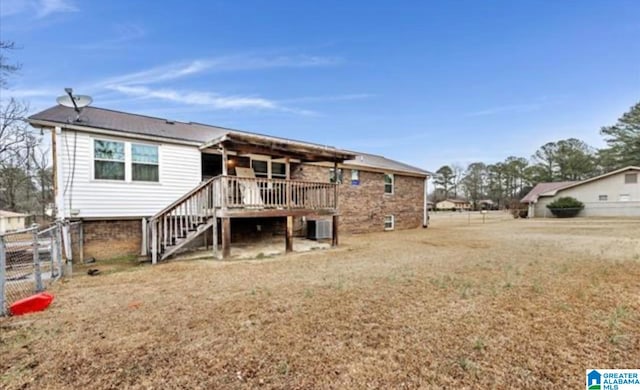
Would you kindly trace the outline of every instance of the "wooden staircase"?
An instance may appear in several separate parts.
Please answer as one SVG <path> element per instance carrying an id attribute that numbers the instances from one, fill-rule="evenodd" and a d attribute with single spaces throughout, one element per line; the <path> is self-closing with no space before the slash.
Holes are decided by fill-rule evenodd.
<path id="1" fill-rule="evenodd" d="M 159 260 L 164 260 L 178 252 L 195 239 L 213 226 L 216 232 L 216 209 L 220 207 L 219 201 L 221 192 L 220 181 L 215 177 L 204 182 L 150 218 L 147 225 L 147 244 L 153 265 Z"/>
<path id="2" fill-rule="evenodd" d="M 223 175 L 208 179 L 150 218 L 147 223 L 146 238 L 147 251 L 153 264 L 160 260 L 164 260 L 182 250 L 206 231 L 213 227 L 213 250 L 217 251 L 217 235 L 218 219 L 221 219 L 222 241 L 222 255 L 228 252 L 230 244 L 230 217 L 267 217 L 301 215 L 307 215 L 311 213 L 323 213 L 334 214 L 337 209 L 337 184 L 331 183 L 283 179 L 245 178 Z"/>

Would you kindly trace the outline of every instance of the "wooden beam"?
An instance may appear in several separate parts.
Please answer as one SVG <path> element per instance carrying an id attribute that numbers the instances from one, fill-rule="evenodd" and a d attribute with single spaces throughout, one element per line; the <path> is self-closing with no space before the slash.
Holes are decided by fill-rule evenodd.
<path id="1" fill-rule="evenodd" d="M 213 216 L 212 235 L 212 249 L 214 257 L 219 258 L 220 258 L 220 254 L 218 246 L 218 224 L 217 217 Z"/>
<path id="2" fill-rule="evenodd" d="M 339 243 L 338 235 L 339 227 L 339 216 L 335 214 L 332 218 L 332 247 L 337 247 Z"/>
<path id="3" fill-rule="evenodd" d="M 290 253 L 293 252 L 293 216 L 287 216 L 286 219 L 286 237 L 285 241 L 286 245 L 286 253 Z"/>
<path id="4" fill-rule="evenodd" d="M 222 258 L 225 259 L 230 257 L 231 251 L 231 229 L 230 218 L 226 217 L 222 219 Z"/>

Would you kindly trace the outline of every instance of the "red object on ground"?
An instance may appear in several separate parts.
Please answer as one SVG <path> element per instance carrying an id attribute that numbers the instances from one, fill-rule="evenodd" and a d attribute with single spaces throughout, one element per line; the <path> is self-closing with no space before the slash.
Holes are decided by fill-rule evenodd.
<path id="1" fill-rule="evenodd" d="M 9 308 L 12 315 L 21 315 L 33 312 L 41 311 L 47 308 L 53 300 L 54 296 L 48 293 L 40 293 L 15 302 L 9 307 Z"/>

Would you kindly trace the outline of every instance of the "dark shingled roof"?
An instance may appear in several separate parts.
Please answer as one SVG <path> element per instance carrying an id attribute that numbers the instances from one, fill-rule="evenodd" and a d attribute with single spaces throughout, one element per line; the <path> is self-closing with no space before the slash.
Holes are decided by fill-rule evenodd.
<path id="1" fill-rule="evenodd" d="M 63 125 L 67 124 L 140 135 L 159 137 L 183 141 L 189 141 L 201 144 L 230 133 L 256 135 L 276 141 L 284 140 L 283 138 L 198 123 L 188 122 L 170 121 L 166 119 L 94 107 L 85 107 L 80 117 L 81 122 L 75 122 L 76 114 L 73 108 L 57 105 L 28 117 L 31 124 L 35 126 L 43 125 L 39 122 L 50 122 Z M 425 176 L 433 174 L 422 169 L 380 156 L 358 152 L 351 152 L 359 156 L 354 160 L 345 161 L 345 165 L 349 165 L 408 173 Z M 300 141 L 295 141 L 313 147 L 321 147 L 325 148 L 328 146 Z"/>
<path id="2" fill-rule="evenodd" d="M 523 199 L 522 197 L 521 203 L 528 203 L 537 202 L 539 196 L 547 192 L 556 190 L 570 185 L 576 183 L 572 181 L 563 181 L 561 182 L 550 182 L 538 183 Z"/>

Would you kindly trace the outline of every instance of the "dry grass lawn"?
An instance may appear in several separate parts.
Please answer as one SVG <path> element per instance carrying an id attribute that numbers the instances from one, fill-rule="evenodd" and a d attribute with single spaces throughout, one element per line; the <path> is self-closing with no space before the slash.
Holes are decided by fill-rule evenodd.
<path id="1" fill-rule="evenodd" d="M 540 388 L 551 385 L 560 388 L 581 388 L 586 368 L 640 368 L 640 220 L 575 219 L 571 220 L 516 220 L 492 216 L 484 225 L 475 217 L 470 225 L 465 216 L 434 216 L 430 229 L 343 237 L 341 248 L 251 261 L 221 262 L 208 260 L 173 262 L 153 267 L 112 263 L 97 266 L 104 271 L 99 277 L 86 277 L 78 266 L 72 279 L 54 285 L 55 301 L 45 313 L 0 320 L 0 388 L 305 388 Z"/>

